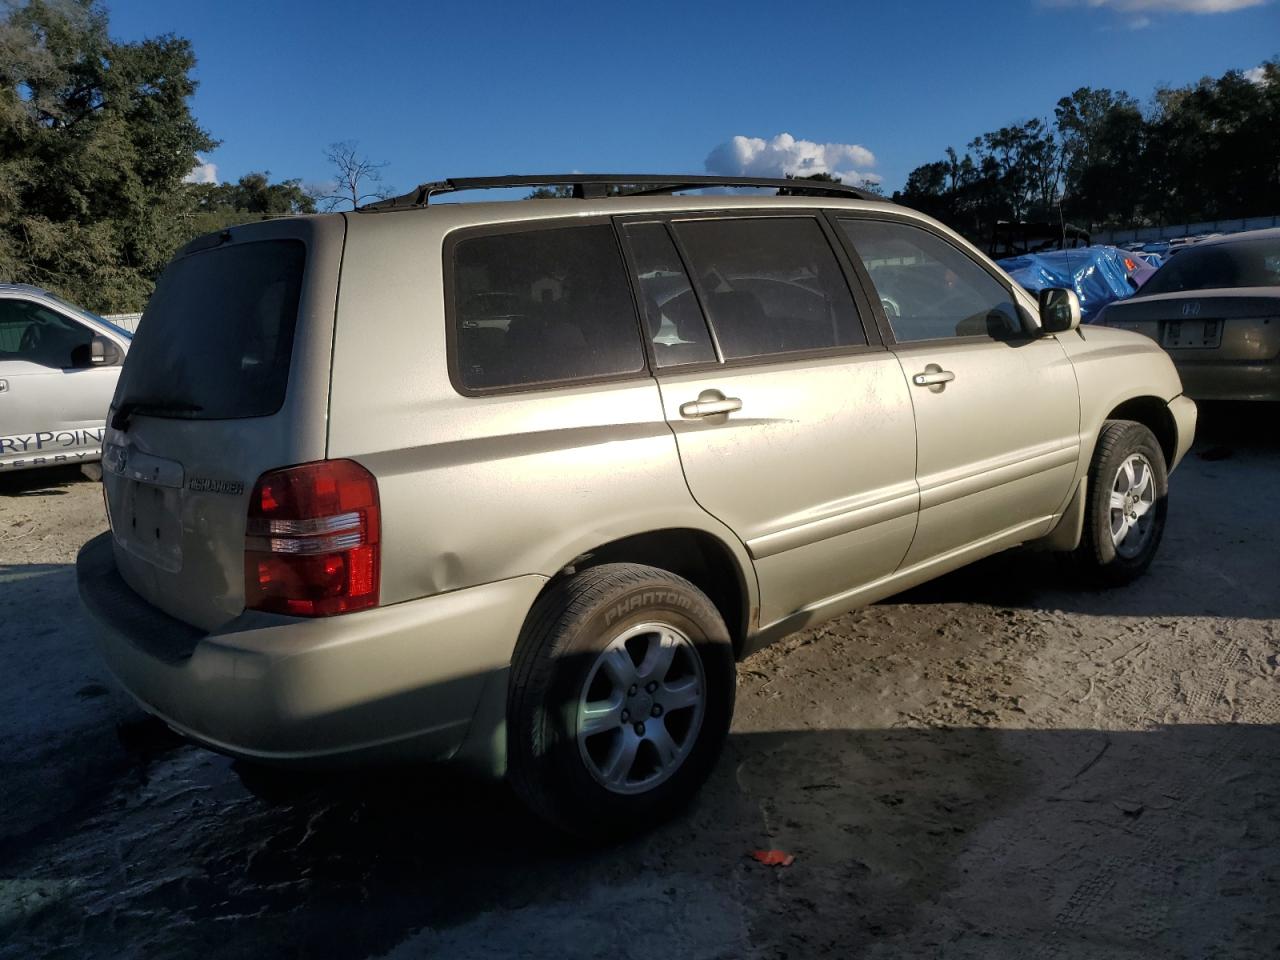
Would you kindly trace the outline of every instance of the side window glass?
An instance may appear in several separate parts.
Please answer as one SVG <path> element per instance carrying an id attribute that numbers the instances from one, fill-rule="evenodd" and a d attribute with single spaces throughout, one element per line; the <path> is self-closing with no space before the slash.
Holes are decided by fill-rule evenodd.
<path id="1" fill-rule="evenodd" d="M 646 322 L 646 331 L 652 342 L 656 365 L 660 368 L 717 360 L 716 354 L 700 307 L 674 244 L 662 223 L 635 223 L 625 227 L 637 274 L 637 288 Z"/>
<path id="2" fill-rule="evenodd" d="M 29 322 L 26 312 L 22 308 L 23 301 L 0 299 L 0 359 L 17 359 L 22 340 L 22 336 Z"/>
<path id="3" fill-rule="evenodd" d="M 923 229 L 903 223 L 843 218 L 840 222 L 872 280 L 896 340 L 902 342 L 981 335 L 1003 340 L 1024 335 L 1019 313 L 1009 291 L 961 251 L 942 238 Z"/>
<path id="4" fill-rule="evenodd" d="M 56 369 L 64 369 L 79 365 L 87 367 L 88 347 L 93 333 L 82 325 L 50 309 L 26 300 L 7 299 L 0 301 L 0 359 L 21 360 Z M 77 363 L 81 354 L 85 362 Z"/>
<path id="5" fill-rule="evenodd" d="M 673 225 L 686 251 L 706 301 L 707 312 L 725 359 L 749 358 L 808 350 L 863 345 L 867 342 L 849 289 L 834 253 L 817 221 L 809 217 L 769 217 L 677 222 Z"/>
<path id="6" fill-rule="evenodd" d="M 643 371 L 645 357 L 621 254 L 612 228 L 608 224 L 532 230 L 476 237 L 456 243 L 453 260 L 453 316 L 458 374 L 465 388 L 479 390 L 617 375 Z"/>

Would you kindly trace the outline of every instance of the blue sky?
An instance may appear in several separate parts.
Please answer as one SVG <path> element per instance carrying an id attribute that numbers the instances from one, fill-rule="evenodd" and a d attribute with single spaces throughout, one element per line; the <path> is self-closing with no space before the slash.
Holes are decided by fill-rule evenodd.
<path id="1" fill-rule="evenodd" d="M 1280 52 L 1280 0 L 1010 0 L 996 3 L 878 2 L 791 7 L 784 3 L 450 3 L 229 0 L 212 5 L 156 0 L 108 1 L 113 37 L 127 40 L 171 32 L 191 39 L 199 61 L 195 114 L 222 145 L 208 157 L 222 180 L 265 168 L 277 179 L 327 180 L 326 144 L 353 139 L 370 158 L 387 162 L 385 181 L 403 191 L 426 179 L 511 172 L 702 172 L 712 151 L 718 162 L 765 174 L 805 160 L 846 174 L 874 174 L 892 192 L 912 168 L 1003 123 L 1051 115 L 1055 100 L 1082 85 L 1123 89 L 1145 100 L 1159 84 L 1180 85 L 1234 68 L 1247 69 Z"/>

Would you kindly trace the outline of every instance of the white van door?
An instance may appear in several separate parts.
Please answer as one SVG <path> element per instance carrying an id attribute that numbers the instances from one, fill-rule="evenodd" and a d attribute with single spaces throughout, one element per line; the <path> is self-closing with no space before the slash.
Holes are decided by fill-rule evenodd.
<path id="1" fill-rule="evenodd" d="M 0 298 L 0 471 L 100 460 L 106 413 L 116 386 L 123 350 L 117 352 L 116 363 L 93 363 L 91 345 L 95 331 L 83 323 L 32 299 Z"/>

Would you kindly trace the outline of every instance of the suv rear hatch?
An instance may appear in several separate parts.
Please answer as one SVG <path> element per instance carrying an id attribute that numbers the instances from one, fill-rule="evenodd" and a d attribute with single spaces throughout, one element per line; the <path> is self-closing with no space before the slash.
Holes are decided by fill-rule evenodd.
<path id="1" fill-rule="evenodd" d="M 104 448 L 104 485 L 118 569 L 126 582 L 155 607 L 202 630 L 213 630 L 239 615 L 245 607 L 245 532 L 250 496 L 257 479 L 270 469 L 322 459 L 326 450 L 327 410 L 335 307 L 346 217 L 332 215 L 250 224 L 194 240 L 168 265 L 142 318 L 112 402 Z"/>

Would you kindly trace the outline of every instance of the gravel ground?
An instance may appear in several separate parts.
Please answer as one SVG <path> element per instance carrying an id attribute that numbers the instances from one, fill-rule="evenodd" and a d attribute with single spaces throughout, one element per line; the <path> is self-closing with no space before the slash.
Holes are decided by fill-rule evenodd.
<path id="1" fill-rule="evenodd" d="M 1126 590 L 1096 593 L 1068 591 L 1053 556 L 1009 553 L 785 641 L 741 664 L 737 718 L 725 757 L 690 813 L 643 838 L 603 851 L 570 846 L 528 818 L 502 788 L 437 770 L 285 775 L 241 765 L 178 741 L 121 695 L 95 655 L 76 599 L 72 564 L 79 544 L 104 527 L 99 487 L 71 473 L 0 477 L 0 955 L 7 957 L 611 957 L 653 957 L 1250 958 L 1280 955 L 1280 658 L 1280 433 L 1276 409 L 1209 408 L 1196 448 L 1173 478 L 1168 534 L 1151 574 Z M 747 857 L 756 848 L 782 849 L 797 859 L 788 867 L 765 867 Z"/>

